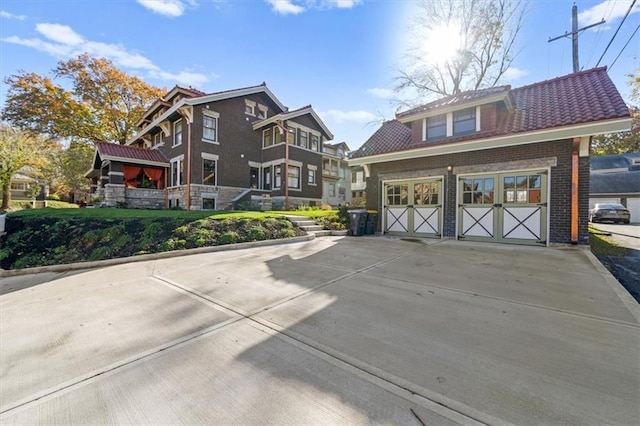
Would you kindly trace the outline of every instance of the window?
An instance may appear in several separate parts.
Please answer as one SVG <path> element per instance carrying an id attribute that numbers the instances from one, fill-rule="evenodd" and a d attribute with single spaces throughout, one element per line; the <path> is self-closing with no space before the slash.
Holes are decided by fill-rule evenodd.
<path id="1" fill-rule="evenodd" d="M 289 166 L 288 169 L 288 186 L 289 188 L 300 189 L 300 167 L 294 166 Z"/>
<path id="2" fill-rule="evenodd" d="M 311 143 L 310 149 L 314 151 L 318 151 L 319 140 L 319 136 L 312 133 L 310 137 Z"/>
<path id="3" fill-rule="evenodd" d="M 184 180 L 183 173 L 184 164 L 183 157 L 173 160 L 170 162 L 171 168 L 171 179 L 170 186 L 178 186 L 182 184 Z"/>
<path id="4" fill-rule="evenodd" d="M 18 191 L 26 191 L 27 187 L 27 184 L 25 183 L 18 182 L 16 183 L 11 183 L 10 188 L 11 190 Z"/>
<path id="5" fill-rule="evenodd" d="M 217 118 L 208 115 L 204 115 L 203 120 L 203 138 L 207 141 L 217 141 Z"/>
<path id="6" fill-rule="evenodd" d="M 475 132 L 476 128 L 476 111 L 475 107 L 457 111 L 453 113 L 453 134 L 456 135 L 468 133 Z"/>
<path id="7" fill-rule="evenodd" d="M 272 133 L 274 129 L 267 129 L 263 131 L 263 147 L 268 147 L 272 145 L 273 145 L 273 140 Z"/>
<path id="8" fill-rule="evenodd" d="M 292 144 L 295 145 L 296 143 L 296 137 L 297 129 L 292 127 L 288 127 L 287 132 L 286 141 L 288 144 Z"/>
<path id="9" fill-rule="evenodd" d="M 446 115 L 445 114 L 432 117 L 428 117 L 427 120 L 426 139 L 432 139 L 441 138 L 446 136 Z M 475 120 L 474 122 L 474 129 L 475 127 Z"/>
<path id="10" fill-rule="evenodd" d="M 276 165 L 278 166 L 274 166 L 274 188 L 280 188 L 281 186 L 281 181 L 282 175 L 281 170 L 282 170 L 280 165 Z"/>
<path id="11" fill-rule="evenodd" d="M 386 188 L 387 201 L 386 206 L 400 205 L 408 205 L 408 184 L 400 184 L 398 185 L 388 185 Z"/>
<path id="12" fill-rule="evenodd" d="M 267 167 L 263 169 L 263 189 L 268 190 L 272 189 L 271 188 L 271 167 Z"/>
<path id="13" fill-rule="evenodd" d="M 308 146 L 308 133 L 305 131 L 301 130 L 299 134 L 299 145 L 304 148 L 307 148 Z"/>
<path id="14" fill-rule="evenodd" d="M 541 203 L 541 195 L 542 179 L 541 175 L 529 175 L 527 176 L 507 176 L 503 177 L 504 198 L 503 199 L 505 203 Z"/>
<path id="15" fill-rule="evenodd" d="M 257 115 L 259 119 L 266 119 L 268 114 L 268 109 L 266 106 L 262 105 L 259 104 L 258 107 L 258 115 Z"/>
<path id="16" fill-rule="evenodd" d="M 489 178 L 468 178 L 463 180 L 463 204 L 494 204 L 494 177 Z"/>
<path id="17" fill-rule="evenodd" d="M 174 133 L 173 146 L 177 146 L 182 144 L 182 120 L 179 120 L 174 123 Z"/>
<path id="18" fill-rule="evenodd" d="M 414 184 L 414 205 L 437 205 L 439 197 L 438 196 L 439 184 L 436 182 L 426 182 L 422 183 L 418 183 Z"/>
<path id="19" fill-rule="evenodd" d="M 245 99 L 245 114 L 253 116 L 255 116 L 255 112 L 256 102 Z"/>
<path id="20" fill-rule="evenodd" d="M 330 185 L 329 183 L 329 196 L 331 197 L 335 197 L 335 184 L 331 183 Z"/>
<path id="21" fill-rule="evenodd" d="M 162 130 L 154 135 L 154 139 L 153 146 L 159 146 L 162 142 Z"/>
<path id="22" fill-rule="evenodd" d="M 308 171 L 308 184 L 312 185 L 316 185 L 316 171 L 315 169 L 311 169 L 309 170 Z"/>
<path id="23" fill-rule="evenodd" d="M 202 183 L 205 185 L 211 185 L 215 186 L 217 181 L 216 176 L 216 160 L 208 159 L 203 159 L 203 178 Z"/>
<path id="24" fill-rule="evenodd" d="M 342 167 L 340 167 L 339 172 L 341 178 L 344 179 L 346 178 L 346 168 Z"/>
<path id="25" fill-rule="evenodd" d="M 215 210 L 215 199 L 213 198 L 202 198 L 202 209 L 205 210 Z"/>

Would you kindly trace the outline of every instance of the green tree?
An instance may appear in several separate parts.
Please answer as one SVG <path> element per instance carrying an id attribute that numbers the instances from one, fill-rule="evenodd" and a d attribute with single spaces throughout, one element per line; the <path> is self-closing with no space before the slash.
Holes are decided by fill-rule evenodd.
<path id="1" fill-rule="evenodd" d="M 631 105 L 629 109 L 632 119 L 632 125 L 630 131 L 595 136 L 592 141 L 592 154 L 596 156 L 602 155 L 632 153 L 633 152 L 640 152 L 640 107 Z M 630 99 L 635 103 L 640 104 L 640 67 L 634 73 L 628 74 L 629 79 L 628 84 L 632 90 Z"/>
<path id="2" fill-rule="evenodd" d="M 511 67 L 516 54 L 515 49 L 517 37 L 522 27 L 526 6 L 524 0 L 421 0 L 418 4 L 418 9 L 411 27 L 411 43 L 405 53 L 406 60 L 398 72 L 395 89 L 401 96 L 408 91 L 420 99 L 435 95 L 452 95 L 468 90 L 475 90 L 497 85 Z"/>
<path id="3" fill-rule="evenodd" d="M 12 176 L 25 167 L 30 167 L 37 170 L 45 166 L 48 161 L 48 154 L 52 142 L 24 130 L 18 130 L 4 124 L 0 126 L 0 185 L 3 197 L 1 210 L 8 210 L 10 206 L 11 195 L 10 188 L 10 183 Z"/>
<path id="4" fill-rule="evenodd" d="M 135 124 L 150 105 L 164 94 L 164 90 L 149 85 L 137 77 L 131 76 L 117 69 L 111 61 L 103 58 L 94 58 L 84 54 L 66 61 L 60 61 L 54 72 L 54 77 L 69 80 L 72 90 L 67 90 L 56 84 L 48 77 L 22 71 L 5 78 L 4 82 L 9 86 L 5 104 L 1 117 L 17 128 L 26 129 L 55 138 L 66 139 L 74 141 L 93 142 L 99 140 L 123 143 L 135 133 Z"/>

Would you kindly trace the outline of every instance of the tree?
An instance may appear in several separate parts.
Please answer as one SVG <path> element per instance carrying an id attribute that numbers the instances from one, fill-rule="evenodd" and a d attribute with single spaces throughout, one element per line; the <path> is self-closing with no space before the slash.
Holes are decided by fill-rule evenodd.
<path id="1" fill-rule="evenodd" d="M 526 8 L 523 0 L 421 0 L 418 5 L 418 11 L 411 29 L 411 44 L 405 53 L 406 62 L 396 77 L 396 92 L 412 91 L 419 99 L 435 95 L 452 95 L 468 90 L 475 90 L 495 86 L 499 83 L 511 66 L 515 57 L 515 43 L 522 26 Z"/>
<path id="2" fill-rule="evenodd" d="M 631 105 L 629 109 L 632 119 L 632 125 L 630 131 L 595 136 L 592 141 L 592 154 L 596 156 L 601 155 L 620 154 L 636 152 L 640 152 L 640 107 Z M 634 73 L 628 74 L 629 80 L 627 83 L 632 89 L 630 99 L 634 102 L 640 104 L 640 67 Z"/>
<path id="3" fill-rule="evenodd" d="M 73 194 L 85 190 L 88 185 L 88 181 L 84 174 L 90 168 L 95 149 L 92 143 L 80 142 L 71 142 L 68 147 L 58 149 L 52 156 L 50 166 L 45 173 L 49 177 L 51 185 L 55 193 L 65 198 L 72 199 Z"/>
<path id="4" fill-rule="evenodd" d="M 25 167 L 39 168 L 44 166 L 48 160 L 47 155 L 51 142 L 43 138 L 23 130 L 17 130 L 6 125 L 0 125 L 0 185 L 3 197 L 1 210 L 8 210 L 10 206 L 11 193 L 10 190 L 10 183 L 12 176 Z"/>
<path id="5" fill-rule="evenodd" d="M 122 144 L 134 134 L 135 124 L 150 105 L 164 94 L 164 90 L 147 84 L 137 77 L 131 76 L 117 69 L 111 61 L 84 54 L 66 61 L 60 61 L 54 72 L 55 77 L 70 80 L 72 90 L 67 90 L 53 82 L 50 78 L 23 71 L 5 78 L 4 82 L 9 86 L 2 118 L 18 128 L 31 130 L 52 137 L 75 141 L 94 142 L 98 140 L 118 142 Z"/>

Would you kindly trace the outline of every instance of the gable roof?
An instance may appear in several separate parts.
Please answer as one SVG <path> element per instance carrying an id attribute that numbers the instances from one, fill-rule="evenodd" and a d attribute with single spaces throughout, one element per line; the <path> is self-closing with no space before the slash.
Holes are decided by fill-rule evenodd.
<path id="1" fill-rule="evenodd" d="M 640 152 L 636 153 L 616 154 L 590 157 L 590 171 L 604 171 L 614 169 L 623 169 L 628 170 L 636 163 L 640 164 Z"/>
<path id="2" fill-rule="evenodd" d="M 113 160 L 125 163 L 132 163 L 144 165 L 151 165 L 165 167 L 169 167 L 169 162 L 159 150 L 155 149 L 150 149 L 127 146 L 113 143 L 99 142 L 96 145 L 96 155 L 102 160 Z"/>
<path id="3" fill-rule="evenodd" d="M 438 146 L 510 137 L 514 135 L 521 135 L 522 143 L 538 142 L 548 140 L 582 136 L 626 130 L 630 124 L 629 110 L 606 72 L 606 67 L 601 67 L 556 78 L 509 90 L 507 85 L 496 89 L 499 96 L 504 90 L 508 91 L 508 98 L 512 105 L 512 109 L 499 116 L 495 130 L 478 132 L 462 136 L 447 138 L 435 141 L 412 143 L 410 135 L 406 138 L 407 131 L 396 125 L 392 128 L 398 130 L 398 135 L 372 137 L 358 150 L 351 155 L 352 159 L 409 150 L 428 149 Z M 420 114 L 436 114 L 444 107 L 454 105 L 461 106 L 471 100 L 476 101 L 481 98 L 484 103 L 494 97 L 496 93 L 484 90 L 479 97 L 463 94 L 427 104 L 423 110 L 415 109 L 413 115 L 404 115 L 398 119 L 404 123 L 421 118 Z M 593 125 L 604 122 L 611 122 L 611 126 Z M 526 140 L 525 135 L 530 135 L 531 140 Z M 552 128 L 558 132 L 551 132 Z"/>
<path id="4" fill-rule="evenodd" d="M 597 174 L 590 174 L 590 195 L 601 194 L 638 194 L 640 197 L 640 171 L 630 171 L 626 172 L 622 172 Z"/>
<path id="5" fill-rule="evenodd" d="M 256 130 L 265 126 L 269 124 L 274 123 L 279 120 L 287 120 L 302 116 L 308 114 L 310 114 L 312 117 L 319 125 L 328 138 L 331 139 L 334 137 L 332 133 L 313 109 L 311 105 L 308 105 L 291 111 L 287 111 L 272 116 L 266 119 L 257 121 L 253 123 L 253 129 Z"/>
<path id="6" fill-rule="evenodd" d="M 127 141 L 125 145 L 129 145 L 137 140 L 177 111 L 177 110 L 185 105 L 191 106 L 228 99 L 241 96 L 245 96 L 258 93 L 264 93 L 284 112 L 287 108 L 275 96 L 268 88 L 265 82 L 259 85 L 211 93 L 199 96 L 184 98 L 175 103 L 166 111 L 146 126 L 134 136 Z M 201 92 L 194 89 L 187 89 L 177 86 L 172 91 L 179 89 L 182 90 L 188 90 L 195 94 Z M 148 111 L 144 113 L 146 117 Z"/>

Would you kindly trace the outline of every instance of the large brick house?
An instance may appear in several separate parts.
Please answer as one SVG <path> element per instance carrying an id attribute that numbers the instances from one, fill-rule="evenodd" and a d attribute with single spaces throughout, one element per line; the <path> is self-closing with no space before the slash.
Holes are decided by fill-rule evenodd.
<path id="1" fill-rule="evenodd" d="M 98 145 L 92 170 L 86 174 L 93 179 L 97 191 L 102 193 L 107 204 L 178 207 L 188 209 L 228 209 L 251 203 L 259 203 L 265 208 L 286 208 L 302 204 L 311 205 L 320 204 L 322 199 L 323 144 L 334 137 L 310 105 L 291 111 L 263 84 L 255 86 L 208 94 L 193 89 L 176 86 L 148 109 L 138 123 L 139 132 L 123 146 L 114 148 Z M 152 160 L 145 151 L 158 151 Z"/>
<path id="2" fill-rule="evenodd" d="M 537 245 L 556 243 L 584 243 L 588 241 L 587 221 L 589 202 L 589 160 L 590 142 L 593 135 L 628 130 L 631 125 L 629 111 L 604 68 L 597 68 L 517 88 L 506 86 L 456 94 L 398 114 L 395 119 L 384 123 L 349 160 L 351 166 L 361 167 L 365 170 L 367 207 L 380 210 L 379 230 L 387 234 Z"/>

